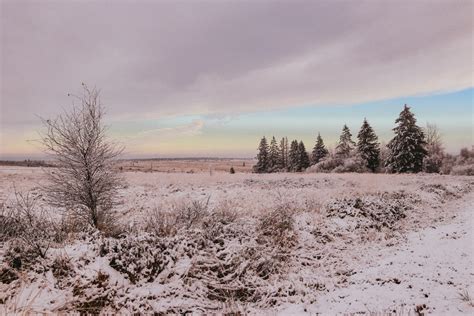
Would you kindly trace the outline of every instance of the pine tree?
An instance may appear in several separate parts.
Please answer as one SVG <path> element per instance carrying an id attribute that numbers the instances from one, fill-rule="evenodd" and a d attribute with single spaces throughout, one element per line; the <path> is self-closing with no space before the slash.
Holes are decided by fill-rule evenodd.
<path id="1" fill-rule="evenodd" d="M 268 145 L 265 135 L 261 140 L 258 149 L 257 159 L 257 163 L 253 168 L 254 172 L 259 173 L 263 173 L 268 172 L 268 160 L 269 152 Z"/>
<path id="2" fill-rule="evenodd" d="M 299 164 L 298 142 L 297 140 L 293 140 L 291 143 L 289 153 L 288 166 L 288 170 L 294 172 L 298 170 Z"/>
<path id="3" fill-rule="evenodd" d="M 366 162 L 366 167 L 374 172 L 379 167 L 380 150 L 379 146 L 378 139 L 373 129 L 365 118 L 364 119 L 363 123 L 357 137 L 358 137 L 357 150 L 362 159 Z"/>
<path id="4" fill-rule="evenodd" d="M 346 124 L 343 127 L 339 142 L 337 146 L 336 147 L 336 157 L 341 158 L 349 158 L 355 146 L 355 142 L 351 139 L 352 135 L 349 128 L 348 128 Z"/>
<path id="5" fill-rule="evenodd" d="M 398 173 L 407 172 L 418 172 L 422 170 L 423 163 L 423 159 L 427 154 L 425 147 L 426 143 L 424 134 L 421 128 L 416 125 L 416 120 L 414 114 L 411 112 L 409 107 L 405 104 L 404 108 L 394 123 L 399 124 L 392 130 L 396 133 L 394 137 L 387 146 L 390 150 L 386 165 L 389 171 Z"/>
<path id="6" fill-rule="evenodd" d="M 306 151 L 303 141 L 300 141 L 298 145 L 298 166 L 297 170 L 298 172 L 303 171 L 307 168 L 309 167 L 310 163 L 309 157 L 307 152 Z"/>
<path id="7" fill-rule="evenodd" d="M 281 167 L 280 166 L 281 159 L 280 158 L 280 151 L 275 138 L 273 136 L 270 145 L 268 159 L 268 172 L 274 172 L 278 171 Z"/>
<path id="8" fill-rule="evenodd" d="M 283 137 L 280 142 L 280 165 L 282 169 L 288 171 L 288 139 L 285 137 Z"/>
<path id="9" fill-rule="evenodd" d="M 329 154 L 328 150 L 326 149 L 322 138 L 320 135 L 320 133 L 318 133 L 316 143 L 313 149 L 312 154 L 311 161 L 312 159 L 312 164 L 316 164 Z"/>

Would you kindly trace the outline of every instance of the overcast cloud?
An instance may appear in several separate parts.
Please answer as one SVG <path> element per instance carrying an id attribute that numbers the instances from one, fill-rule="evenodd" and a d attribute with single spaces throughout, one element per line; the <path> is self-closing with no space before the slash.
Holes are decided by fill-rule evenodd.
<path id="1" fill-rule="evenodd" d="M 219 115 L 305 105 L 354 103 L 409 95 L 448 91 L 471 87 L 473 83 L 472 72 L 472 1 L 234 1 L 181 2 L 107 1 L 32 1 L 2 1 L 1 120 L 4 128 L 15 125 L 27 125 L 38 120 L 33 114 L 53 115 L 70 103 L 66 93 L 79 91 L 81 81 L 100 88 L 111 119 L 160 117 L 166 115 L 198 114 Z"/>

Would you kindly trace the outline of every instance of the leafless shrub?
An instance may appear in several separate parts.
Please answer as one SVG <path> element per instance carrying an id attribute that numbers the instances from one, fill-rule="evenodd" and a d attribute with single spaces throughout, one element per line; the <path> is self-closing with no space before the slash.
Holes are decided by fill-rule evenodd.
<path id="1" fill-rule="evenodd" d="M 164 211 L 154 208 L 156 209 L 151 210 L 146 213 L 146 217 L 144 223 L 144 230 L 157 236 L 165 237 L 170 236 L 174 236 L 177 232 L 177 228 L 176 215 L 171 212 Z"/>
<path id="2" fill-rule="evenodd" d="M 208 208 L 209 204 L 210 196 L 205 200 L 195 200 L 190 203 L 177 204 L 173 207 L 173 211 L 176 215 L 176 222 L 183 226 L 187 229 L 191 228 L 204 218 L 208 213 Z"/>
<path id="3" fill-rule="evenodd" d="M 260 218 L 260 222 L 258 228 L 260 241 L 265 241 L 265 239 L 270 238 L 274 244 L 283 248 L 291 247 L 295 245 L 297 240 L 297 236 L 294 227 L 293 211 L 289 205 L 284 204 L 282 205 L 278 205 L 276 209 L 266 213 Z"/>
<path id="4" fill-rule="evenodd" d="M 193 228 L 198 228 L 201 223 L 210 215 L 209 206 L 209 197 L 205 200 L 194 200 L 190 202 L 186 201 L 182 201 L 173 205 L 172 206 L 170 211 L 166 211 L 159 209 L 154 209 L 146 213 L 144 226 L 144 230 L 157 236 L 163 237 L 167 237 L 176 235 L 178 231 L 182 229 L 187 230 Z"/>
<path id="5" fill-rule="evenodd" d="M 31 253 L 44 259 L 52 241 L 52 236 L 54 233 L 54 223 L 43 210 L 37 207 L 37 198 L 33 196 L 30 192 L 25 193 L 15 192 L 15 200 L 11 206 L 7 207 L 3 207 L 1 218 L 3 223 L 7 224 L 7 227 L 2 228 L 2 232 L 1 239 L 7 239 L 12 238 L 17 240 L 18 247 L 22 248 Z"/>
<path id="6" fill-rule="evenodd" d="M 49 201 L 56 206 L 63 207 L 70 213 L 97 228 L 104 229 L 111 224 L 113 217 L 111 210 L 114 204 L 117 190 L 120 186 L 121 181 L 112 167 L 116 157 L 122 152 L 122 148 L 108 141 L 105 134 L 106 130 L 102 122 L 104 111 L 99 98 L 99 91 L 95 89 L 90 90 L 87 86 L 83 84 L 83 94 L 77 97 L 81 104 L 77 106 L 73 104 L 73 108 L 54 119 L 42 119 L 43 123 L 46 128 L 46 133 L 41 136 L 41 142 L 47 153 L 53 156 L 56 167 L 45 170 L 51 182 L 44 189 Z"/>

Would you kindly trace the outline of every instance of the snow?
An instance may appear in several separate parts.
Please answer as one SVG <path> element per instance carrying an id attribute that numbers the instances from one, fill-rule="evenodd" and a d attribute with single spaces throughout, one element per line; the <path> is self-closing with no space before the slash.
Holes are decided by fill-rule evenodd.
<path id="1" fill-rule="evenodd" d="M 431 314 L 450 315 L 474 313 L 474 308 L 459 293 L 474 295 L 473 229 L 474 179 L 467 177 L 430 175 L 338 174 L 296 174 L 194 173 L 155 173 L 123 172 L 124 183 L 117 212 L 122 223 L 139 231 L 125 239 L 116 239 L 83 233 L 51 248 L 44 263 L 46 268 L 36 271 L 21 271 L 21 278 L 8 284 L 0 283 L 0 314 L 32 312 L 48 312 L 69 311 L 71 307 L 101 297 L 111 301 L 116 308 L 110 307 L 102 311 L 129 313 L 137 312 L 166 311 L 203 313 L 236 312 L 259 315 L 344 314 L 370 314 L 377 313 L 414 314 L 415 309 Z M 141 226 L 153 210 L 173 212 L 179 203 L 208 200 L 210 210 L 233 210 L 238 218 L 230 224 L 220 224 L 206 217 L 209 225 L 193 227 L 189 232 L 173 237 L 158 239 L 140 232 Z M 45 183 L 40 168 L 8 168 L 0 167 L 0 202 L 9 203 L 14 187 L 40 195 L 39 186 Z M 281 206 L 292 213 L 294 232 L 284 232 L 287 239 L 296 238 L 296 245 L 281 249 L 275 236 L 262 235 L 258 222 Z M 268 295 L 255 302 L 233 298 L 223 302 L 209 298 L 208 284 L 216 286 L 253 286 Z M 73 271 L 71 276 L 58 281 L 49 267 L 58 256 L 70 262 Z M 116 255 L 120 265 L 129 271 L 139 270 L 143 275 L 132 282 L 125 272 L 111 266 L 111 259 Z M 148 263 L 158 259 L 163 270 L 149 281 L 145 276 Z M 257 263 L 266 264 L 273 272 L 267 280 L 255 273 Z M 0 244 L 0 266 L 5 266 L 7 243 Z M 232 271 L 219 279 L 214 271 L 220 265 L 227 266 L 223 271 Z M 219 237 L 219 243 L 209 243 L 206 236 L 215 234 Z M 136 260 L 137 249 L 145 249 L 150 252 Z M 102 244 L 118 249 L 101 254 Z M 254 256 L 249 253 L 253 248 L 262 252 Z M 280 262 L 274 257 L 283 254 L 286 259 Z M 55 209 L 42 205 L 49 211 L 57 213 Z M 168 246 L 166 254 L 159 249 Z M 240 275 L 251 279 L 240 279 Z"/>
<path id="2" fill-rule="evenodd" d="M 460 293 L 466 290 L 470 293 L 474 293 L 474 274 L 473 195 L 471 194 L 465 201 L 457 207 L 459 211 L 454 211 L 450 222 L 442 225 L 429 227 L 417 232 L 412 232 L 407 235 L 407 241 L 394 248 L 376 249 L 366 256 L 378 259 L 364 266 L 359 266 L 356 274 L 352 275 L 348 281 L 350 285 L 319 296 L 316 304 L 305 306 L 308 312 L 316 312 L 324 314 L 386 312 L 395 311 L 407 313 L 415 306 L 425 305 L 425 310 L 431 314 L 446 315 L 470 314 L 474 312 L 474 308 L 460 299 Z M 302 310 L 291 306 L 280 311 L 281 315 L 299 314 Z"/>

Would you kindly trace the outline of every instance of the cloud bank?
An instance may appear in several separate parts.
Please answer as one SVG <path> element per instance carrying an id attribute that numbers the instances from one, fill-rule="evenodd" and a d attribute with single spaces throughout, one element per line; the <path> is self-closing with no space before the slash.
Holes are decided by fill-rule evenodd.
<path id="1" fill-rule="evenodd" d="M 258 111 L 305 105 L 348 104 L 418 94 L 424 94 L 462 89 L 473 85 L 472 52 L 473 33 L 471 1 L 258 1 L 136 2 L 76 1 L 72 2 L 2 1 L 1 122 L 4 127 L 32 124 L 38 119 L 33 114 L 53 115 L 71 103 L 65 94 L 78 91 L 81 82 L 97 85 L 102 91 L 103 99 L 111 118 L 118 120 L 160 117 L 167 115 L 198 114 L 211 115 Z"/>

